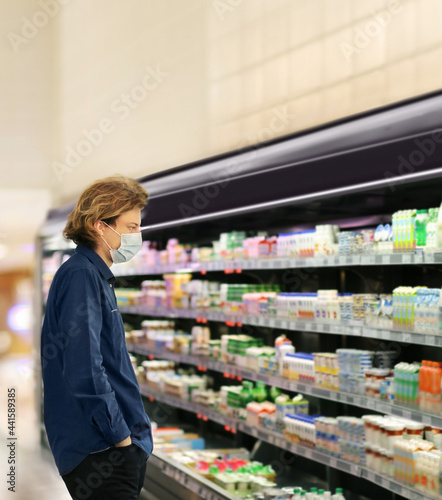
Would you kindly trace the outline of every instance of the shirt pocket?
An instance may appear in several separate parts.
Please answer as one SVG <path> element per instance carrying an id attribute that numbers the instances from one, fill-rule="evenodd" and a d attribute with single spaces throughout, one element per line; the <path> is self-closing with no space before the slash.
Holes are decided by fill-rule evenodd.
<path id="1" fill-rule="evenodd" d="M 113 346 L 119 349 L 123 347 L 125 343 L 125 330 L 123 321 L 120 313 L 118 309 L 112 309 L 111 312 L 112 336 Z"/>
<path id="2" fill-rule="evenodd" d="M 108 355 L 112 358 L 118 357 L 117 351 L 121 348 L 122 343 L 126 340 L 124 339 L 125 335 L 123 322 L 119 311 L 114 304 L 110 304 L 108 300 L 104 302 L 103 307 L 102 321 L 103 320 L 101 336 L 101 342 L 103 353 L 110 352 Z"/>

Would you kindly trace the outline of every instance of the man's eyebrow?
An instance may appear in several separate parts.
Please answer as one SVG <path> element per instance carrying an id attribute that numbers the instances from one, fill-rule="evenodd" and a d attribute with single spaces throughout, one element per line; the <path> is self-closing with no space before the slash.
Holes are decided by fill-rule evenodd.
<path id="1" fill-rule="evenodd" d="M 141 224 L 133 222 L 128 222 L 127 225 L 134 225 L 138 226 Z"/>

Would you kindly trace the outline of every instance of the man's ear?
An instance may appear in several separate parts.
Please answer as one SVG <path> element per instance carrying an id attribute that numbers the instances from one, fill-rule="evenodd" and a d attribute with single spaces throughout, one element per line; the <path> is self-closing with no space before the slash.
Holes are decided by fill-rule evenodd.
<path id="1" fill-rule="evenodd" d="M 104 225 L 102 221 L 100 220 L 99 220 L 94 223 L 94 227 L 97 233 L 101 236 L 103 235 L 103 231 Z"/>

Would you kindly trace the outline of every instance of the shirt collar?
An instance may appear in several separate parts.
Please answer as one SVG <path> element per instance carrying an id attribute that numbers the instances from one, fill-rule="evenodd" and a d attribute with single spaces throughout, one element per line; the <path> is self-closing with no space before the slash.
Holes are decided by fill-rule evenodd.
<path id="1" fill-rule="evenodd" d="M 114 276 L 112 272 L 109 267 L 97 253 L 91 248 L 83 244 L 79 244 L 75 251 L 84 254 L 97 268 L 104 279 L 109 280 L 114 279 Z"/>

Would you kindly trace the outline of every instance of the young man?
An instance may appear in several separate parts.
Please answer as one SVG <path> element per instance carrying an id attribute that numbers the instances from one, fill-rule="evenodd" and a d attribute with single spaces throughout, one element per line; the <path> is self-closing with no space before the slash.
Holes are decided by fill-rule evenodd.
<path id="1" fill-rule="evenodd" d="M 114 292 L 114 276 L 110 269 L 113 264 L 127 261 L 140 250 L 142 243 L 140 230 L 141 211 L 147 203 L 148 194 L 142 186 L 132 179 L 122 176 L 113 176 L 94 182 L 83 192 L 69 217 L 63 235 L 77 244 L 76 252 L 59 269 L 55 275 L 48 297 L 42 331 L 41 349 L 42 371 L 44 386 L 44 421 L 50 445 L 58 469 L 73 499 L 78 500 L 137 500 L 144 482 L 147 460 L 153 449 L 151 426 L 144 409 L 138 385 L 125 343 L 125 332 Z"/>

